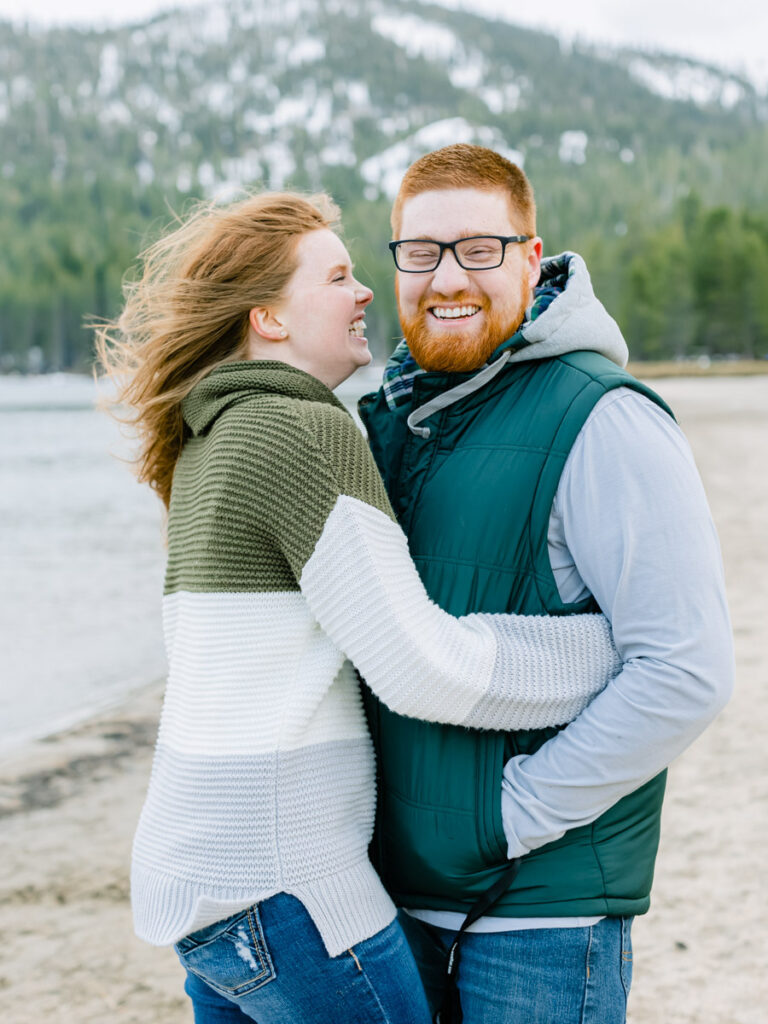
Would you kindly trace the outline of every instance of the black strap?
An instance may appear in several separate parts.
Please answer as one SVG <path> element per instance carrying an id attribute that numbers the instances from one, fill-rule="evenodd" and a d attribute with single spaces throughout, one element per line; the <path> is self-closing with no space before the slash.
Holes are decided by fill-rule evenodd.
<path id="1" fill-rule="evenodd" d="M 457 981 L 460 953 L 460 940 L 466 929 L 486 913 L 504 894 L 512 884 L 521 867 L 521 858 L 515 858 L 510 863 L 498 880 L 490 887 L 470 910 L 460 928 L 448 952 L 446 963 L 446 976 L 443 1003 L 434 1018 L 434 1024 L 461 1024 L 463 1018 Z"/>

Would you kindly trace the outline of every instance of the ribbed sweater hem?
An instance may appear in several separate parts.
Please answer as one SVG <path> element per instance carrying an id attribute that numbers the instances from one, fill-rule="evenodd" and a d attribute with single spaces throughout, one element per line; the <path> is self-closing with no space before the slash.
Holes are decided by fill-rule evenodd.
<path id="1" fill-rule="evenodd" d="M 392 922 L 397 910 L 367 859 L 341 871 L 321 878 L 248 891 L 208 886 L 183 880 L 134 863 L 131 875 L 132 903 L 135 932 L 140 939 L 157 946 L 172 945 L 187 935 L 223 919 L 281 892 L 293 895 L 302 902 L 318 930 L 329 956 L 333 957 L 374 935 Z"/>

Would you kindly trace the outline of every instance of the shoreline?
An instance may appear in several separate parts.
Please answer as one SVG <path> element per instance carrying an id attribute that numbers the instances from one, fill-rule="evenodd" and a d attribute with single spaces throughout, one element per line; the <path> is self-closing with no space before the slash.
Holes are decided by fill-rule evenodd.
<path id="1" fill-rule="evenodd" d="M 73 796 L 81 793 L 94 781 L 102 781 L 120 767 L 125 760 L 144 752 L 151 754 L 154 747 L 165 682 L 158 680 L 130 692 L 93 712 L 85 712 L 65 728 L 23 741 L 0 755 L 0 820 L 30 811 L 55 807 Z"/>
<path id="2" fill-rule="evenodd" d="M 130 708 L 134 700 L 139 700 L 146 691 L 158 688 L 162 691 L 164 680 L 156 678 L 150 682 L 130 682 L 110 688 L 110 692 L 103 699 L 81 707 L 37 727 L 31 727 L 19 733 L 0 736 L 0 778 L 6 773 L 7 766 L 17 763 L 21 765 L 26 758 L 33 760 L 45 747 L 49 747 L 65 737 L 84 729 L 101 718 L 121 715 L 124 708 L 126 714 L 130 714 Z"/>

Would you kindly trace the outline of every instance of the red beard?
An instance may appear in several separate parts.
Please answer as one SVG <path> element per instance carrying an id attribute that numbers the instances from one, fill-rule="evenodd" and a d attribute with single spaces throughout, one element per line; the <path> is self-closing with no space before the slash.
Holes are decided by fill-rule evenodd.
<path id="1" fill-rule="evenodd" d="M 481 368 L 500 344 L 512 335 L 523 321 L 530 294 L 528 283 L 524 280 L 517 302 L 501 310 L 495 309 L 483 297 L 461 292 L 449 298 L 435 295 L 424 296 L 419 302 L 418 312 L 410 318 L 399 312 L 401 326 L 410 350 L 418 365 L 424 370 L 456 373 L 472 371 Z M 447 304 L 479 305 L 484 322 L 479 330 L 473 326 L 465 335 L 454 331 L 439 331 L 428 324 L 429 307 Z"/>

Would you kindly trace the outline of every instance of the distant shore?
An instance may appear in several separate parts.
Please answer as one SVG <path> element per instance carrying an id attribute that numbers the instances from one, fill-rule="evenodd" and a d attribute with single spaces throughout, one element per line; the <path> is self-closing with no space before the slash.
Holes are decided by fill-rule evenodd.
<path id="1" fill-rule="evenodd" d="M 764 1024 L 768 982 L 764 964 L 768 925 L 764 911 L 764 852 L 768 847 L 768 751 L 762 737 L 768 734 L 768 702 L 764 699 L 768 662 L 764 639 L 768 610 L 768 533 L 765 529 L 768 487 L 764 464 L 768 441 L 768 377 L 705 378 L 659 380 L 656 386 L 675 411 L 693 446 L 721 537 L 736 641 L 738 686 L 732 702 L 709 730 L 671 768 L 651 912 L 636 921 L 633 932 L 635 962 L 629 1024 Z M 11 1024 L 107 1024 L 189 1024 L 192 1015 L 182 989 L 183 976 L 172 950 L 148 947 L 133 937 L 129 907 L 128 872 L 131 839 L 147 784 L 163 686 L 155 683 L 133 693 L 118 706 L 55 736 L 24 745 L 0 762 L 0 927 L 6 937 L 0 971 L 0 1019 Z"/>
<path id="2" fill-rule="evenodd" d="M 707 357 L 701 357 L 696 360 L 675 360 L 636 362 L 630 362 L 627 367 L 630 373 L 641 379 L 681 378 L 686 377 L 700 378 L 754 376 L 768 375 L 768 359 L 761 360 L 725 359 L 711 359 Z"/>

